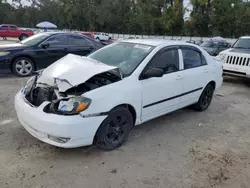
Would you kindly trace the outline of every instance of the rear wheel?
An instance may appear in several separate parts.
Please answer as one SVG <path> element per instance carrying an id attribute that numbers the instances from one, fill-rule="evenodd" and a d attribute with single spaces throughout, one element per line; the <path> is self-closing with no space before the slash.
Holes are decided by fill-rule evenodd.
<path id="1" fill-rule="evenodd" d="M 212 84 L 208 84 L 204 90 L 203 91 L 200 97 L 198 102 L 197 103 L 193 105 L 193 108 L 198 111 L 204 111 L 210 106 L 213 96 L 214 90 L 214 86 Z"/>
<path id="2" fill-rule="evenodd" d="M 118 107 L 111 111 L 107 118 L 106 118 L 100 126 L 96 134 L 95 139 L 96 144 L 101 148 L 107 150 L 112 150 L 117 148 L 121 146 L 126 140 L 130 132 L 133 127 L 133 117 L 132 115 L 127 108 L 123 107 Z"/>
<path id="3" fill-rule="evenodd" d="M 22 34 L 19 38 L 20 42 L 21 41 L 25 39 L 28 38 L 28 35 Z"/>
<path id="4" fill-rule="evenodd" d="M 14 74 L 21 77 L 28 76 L 32 74 L 34 70 L 34 64 L 32 60 L 28 58 L 24 57 L 20 57 L 16 59 L 15 59 L 12 65 L 12 70 Z"/>

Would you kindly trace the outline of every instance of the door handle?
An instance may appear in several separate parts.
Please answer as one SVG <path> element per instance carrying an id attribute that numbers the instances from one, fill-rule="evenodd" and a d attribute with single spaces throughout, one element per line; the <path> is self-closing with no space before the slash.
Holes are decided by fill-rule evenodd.
<path id="1" fill-rule="evenodd" d="M 182 80 L 184 78 L 180 75 L 179 74 L 176 78 L 176 80 Z"/>

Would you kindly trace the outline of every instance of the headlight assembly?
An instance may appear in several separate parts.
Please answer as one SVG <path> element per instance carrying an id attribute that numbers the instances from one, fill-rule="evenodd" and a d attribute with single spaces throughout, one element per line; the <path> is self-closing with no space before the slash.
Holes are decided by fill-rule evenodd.
<path id="1" fill-rule="evenodd" d="M 217 59 L 223 62 L 225 61 L 226 55 L 227 54 L 221 54 L 223 53 L 219 54 L 217 57 L 219 58 Z"/>
<path id="2" fill-rule="evenodd" d="M 11 52 L 0 52 L 0 56 L 6 56 Z"/>
<path id="3" fill-rule="evenodd" d="M 85 97 L 79 96 L 75 97 L 74 97 L 66 99 L 62 99 L 55 102 L 52 102 L 49 109 L 50 113 L 53 113 L 61 115 L 76 115 L 85 110 L 88 108 L 91 102 L 91 99 Z"/>

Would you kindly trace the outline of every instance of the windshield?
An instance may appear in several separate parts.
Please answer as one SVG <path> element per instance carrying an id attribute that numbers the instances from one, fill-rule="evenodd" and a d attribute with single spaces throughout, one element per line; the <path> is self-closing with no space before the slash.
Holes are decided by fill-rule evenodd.
<path id="1" fill-rule="evenodd" d="M 211 41 L 206 41 L 204 42 L 199 46 L 203 47 L 216 48 L 218 45 L 219 44 Z"/>
<path id="2" fill-rule="evenodd" d="M 26 39 L 20 42 L 21 44 L 28 45 L 35 45 L 41 42 L 49 36 L 51 35 L 47 33 L 41 33 L 39 34 L 34 35 L 30 37 L 29 37 Z"/>
<path id="3" fill-rule="evenodd" d="M 237 48 L 250 49 L 250 38 L 241 38 L 239 39 L 238 39 L 232 47 L 233 48 Z"/>
<path id="4" fill-rule="evenodd" d="M 129 76 L 137 67 L 143 60 L 152 50 L 154 47 L 152 46 L 140 44 L 132 43 L 120 42 L 122 43 L 117 43 L 109 45 L 93 53 L 88 56 L 89 57 L 96 60 L 111 66 L 115 66 L 119 68 L 120 68 L 124 75 L 125 76 Z"/>

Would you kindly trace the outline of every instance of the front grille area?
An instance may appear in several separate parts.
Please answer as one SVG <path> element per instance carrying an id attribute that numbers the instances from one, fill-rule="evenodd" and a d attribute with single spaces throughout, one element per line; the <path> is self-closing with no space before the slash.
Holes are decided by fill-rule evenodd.
<path id="1" fill-rule="evenodd" d="M 245 66 L 249 67 L 250 65 L 250 58 L 246 57 L 232 56 L 227 56 L 227 58 L 225 62 L 225 63 L 235 65 L 241 66 Z"/>

